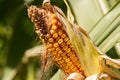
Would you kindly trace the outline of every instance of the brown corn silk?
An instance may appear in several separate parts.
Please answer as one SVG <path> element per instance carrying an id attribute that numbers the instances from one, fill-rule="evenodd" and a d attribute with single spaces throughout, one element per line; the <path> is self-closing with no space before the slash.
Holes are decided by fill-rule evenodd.
<path id="1" fill-rule="evenodd" d="M 41 6 L 43 7 L 39 7 L 33 6 L 33 5 L 28 8 L 28 15 L 30 19 L 31 17 L 31 20 L 34 24 L 35 28 L 35 32 L 37 33 L 39 37 L 42 41 L 44 45 L 45 45 L 47 50 L 52 56 L 55 62 L 58 66 L 58 67 L 62 69 L 63 72 L 64 70 L 64 73 L 68 75 L 74 72 L 78 72 L 82 74 L 83 76 L 84 74 L 83 69 L 82 69 L 79 61 L 74 49 L 68 36 L 64 28 L 64 26 L 60 21 L 56 14 L 55 14 L 53 9 L 55 8 L 49 4 L 45 5 Z"/>

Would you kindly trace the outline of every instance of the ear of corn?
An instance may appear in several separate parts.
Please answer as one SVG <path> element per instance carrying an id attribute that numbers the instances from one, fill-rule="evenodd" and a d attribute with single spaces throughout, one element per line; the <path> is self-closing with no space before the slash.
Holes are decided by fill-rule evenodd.
<path id="1" fill-rule="evenodd" d="M 44 7 L 39 8 L 35 6 L 30 6 L 28 10 L 28 15 L 31 19 L 35 26 L 35 28 L 36 32 L 46 47 L 47 51 L 51 54 L 54 59 L 54 60 L 59 67 L 60 68 L 64 71 L 64 73 L 68 75 L 74 72 L 78 72 L 82 74 L 84 77 L 84 72 L 82 68 L 81 67 L 79 60 L 69 38 L 64 28 L 64 26 L 60 21 L 57 16 L 53 11 L 53 7 L 51 5 L 47 4 L 43 6 Z"/>
<path id="2" fill-rule="evenodd" d="M 39 8 L 35 6 L 30 6 L 28 9 L 28 15 L 31 19 L 35 26 L 35 30 L 38 35 L 42 41 L 44 45 L 45 45 L 47 50 L 52 56 L 57 65 L 64 71 L 64 73 L 68 75 L 74 72 L 78 72 L 82 74 L 84 77 L 89 76 L 103 72 L 107 72 L 102 69 L 108 69 L 107 73 L 114 73 L 118 75 L 113 77 L 117 77 L 115 78 L 120 79 L 119 74 L 108 68 L 107 64 L 105 64 L 105 66 L 100 64 L 101 63 L 104 63 L 103 58 L 100 61 L 100 63 L 99 63 L 99 59 L 98 59 L 100 55 L 103 55 L 94 45 L 85 31 L 77 26 L 78 25 L 71 24 L 64 15 L 58 7 L 52 6 L 48 3 L 44 3 L 42 7 Z"/>

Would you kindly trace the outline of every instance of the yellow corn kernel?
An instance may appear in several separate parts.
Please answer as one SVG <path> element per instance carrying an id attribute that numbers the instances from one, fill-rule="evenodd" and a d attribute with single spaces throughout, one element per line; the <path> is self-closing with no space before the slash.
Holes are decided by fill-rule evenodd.
<path id="1" fill-rule="evenodd" d="M 53 35 L 53 38 L 57 38 L 58 36 L 57 32 L 56 34 L 55 32 Z"/>
<path id="2" fill-rule="evenodd" d="M 58 20 L 57 25 L 61 27 L 62 26 L 61 21 L 60 23 Z"/>
<path id="3" fill-rule="evenodd" d="M 68 46 L 73 49 L 73 47 L 74 46 L 70 45 Z M 75 50 L 73 50 L 73 51 L 74 51 Z"/>
<path id="4" fill-rule="evenodd" d="M 62 60 L 58 62 L 61 64 L 64 63 L 64 60 Z"/>
<path id="5" fill-rule="evenodd" d="M 62 66 L 65 67 L 66 65 L 66 63 L 63 63 Z"/>
<path id="6" fill-rule="evenodd" d="M 58 63 L 59 63 L 59 59 L 55 57 L 54 60 Z"/>
<path id="7" fill-rule="evenodd" d="M 51 13 L 50 11 L 49 13 L 51 17 L 52 19 L 53 17 L 52 21 L 56 16 L 56 15 Z"/>
<path id="8" fill-rule="evenodd" d="M 73 71 L 77 71 L 77 67 L 75 67 L 74 66 Z"/>
<path id="9" fill-rule="evenodd" d="M 57 27 L 54 23 L 51 28 L 52 30 L 56 30 L 57 28 Z"/>
<path id="10" fill-rule="evenodd" d="M 51 49 L 47 49 L 49 53 L 50 52 L 53 51 Z"/>
<path id="11" fill-rule="evenodd" d="M 67 69 L 66 69 L 63 71 L 67 74 L 69 74 L 71 71 Z"/>
<path id="12" fill-rule="evenodd" d="M 72 54 L 70 57 L 70 59 L 74 59 L 76 57 L 75 54 Z"/>
<path id="13" fill-rule="evenodd" d="M 59 39 L 58 42 L 59 44 L 63 43 L 63 39 Z"/>
<path id="14" fill-rule="evenodd" d="M 63 59 L 66 60 L 67 58 L 67 56 L 64 56 Z"/>
<path id="15" fill-rule="evenodd" d="M 56 49 L 56 51 L 60 52 L 58 51 L 62 50 L 58 47 Z"/>
<path id="16" fill-rule="evenodd" d="M 59 52 L 58 50 L 58 54 L 62 54 L 63 53 L 61 49 Z"/>
<path id="17" fill-rule="evenodd" d="M 69 66 L 65 66 L 64 70 L 65 68 L 65 70 L 69 69 Z"/>
<path id="18" fill-rule="evenodd" d="M 59 46 L 58 43 L 54 43 L 53 46 L 57 48 Z"/>
<path id="19" fill-rule="evenodd" d="M 76 66 L 72 65 L 71 65 L 69 69 L 73 70 L 72 69 Z"/>
<path id="20" fill-rule="evenodd" d="M 71 66 L 73 64 L 70 60 L 67 64 L 67 66 Z"/>
<path id="21" fill-rule="evenodd" d="M 52 19 L 51 24 L 56 24 L 57 22 L 57 20 L 56 19 Z"/>
<path id="22" fill-rule="evenodd" d="M 63 39 L 65 40 L 64 41 L 66 42 L 70 39 L 67 37 Z"/>
<path id="23" fill-rule="evenodd" d="M 61 38 L 65 38 L 66 36 L 66 34 L 62 34 Z"/>
<path id="24" fill-rule="evenodd" d="M 60 54 L 56 54 L 55 57 L 59 58 L 60 56 Z"/>
<path id="25" fill-rule="evenodd" d="M 65 52 L 65 53 L 69 53 L 71 50 L 69 47 Z"/>
<path id="26" fill-rule="evenodd" d="M 66 56 L 66 53 L 65 52 L 61 54 L 62 57 Z"/>
<path id="27" fill-rule="evenodd" d="M 60 60 L 58 61 L 62 60 L 62 57 L 60 57 L 56 59 Z"/>
<path id="28" fill-rule="evenodd" d="M 52 49 L 51 47 L 51 51 L 54 51 L 55 50 L 54 46 Z"/>
<path id="29" fill-rule="evenodd" d="M 53 57 L 55 62 L 56 61 L 58 65 L 59 62 L 59 58 L 56 58 L 54 55 Z"/>
<path id="30" fill-rule="evenodd" d="M 55 32 L 55 30 L 50 30 L 50 34 L 54 34 Z"/>
<path id="31" fill-rule="evenodd" d="M 50 37 L 49 42 L 53 42 L 54 40 L 55 39 L 51 38 Z"/>
<path id="32" fill-rule="evenodd" d="M 66 44 L 69 45 L 71 44 L 70 40 L 68 40 Z"/>
<path id="33" fill-rule="evenodd" d="M 73 53 L 74 52 L 71 52 L 67 53 L 67 56 L 70 57 Z"/>
<path id="34" fill-rule="evenodd" d="M 75 57 L 74 58 L 70 60 L 74 63 L 79 60 Z"/>
<path id="35" fill-rule="evenodd" d="M 68 48 L 68 46 L 64 46 L 63 49 L 65 52 Z"/>
<path id="36" fill-rule="evenodd" d="M 60 44 L 61 47 L 65 47 L 63 46 L 67 45 L 63 42 L 64 43 Z"/>
<path id="37" fill-rule="evenodd" d="M 50 38 L 51 36 L 52 35 L 48 34 L 47 33 L 46 38 Z"/>
<path id="38" fill-rule="evenodd" d="M 57 51 L 53 51 L 52 54 L 55 55 L 57 54 Z"/>
<path id="39" fill-rule="evenodd" d="M 52 47 L 52 44 L 48 44 L 47 43 L 46 48 L 48 48 Z"/>
<path id="40" fill-rule="evenodd" d="M 71 60 L 68 58 L 64 60 L 66 61 L 64 62 L 69 62 Z"/>
<path id="41" fill-rule="evenodd" d="M 79 64 L 77 64 L 78 67 L 81 67 L 81 65 Z M 82 68 L 80 68 L 80 69 L 81 69 Z"/>
<path id="42" fill-rule="evenodd" d="M 58 34 L 61 36 L 63 33 L 63 31 L 61 30 L 59 30 Z"/>

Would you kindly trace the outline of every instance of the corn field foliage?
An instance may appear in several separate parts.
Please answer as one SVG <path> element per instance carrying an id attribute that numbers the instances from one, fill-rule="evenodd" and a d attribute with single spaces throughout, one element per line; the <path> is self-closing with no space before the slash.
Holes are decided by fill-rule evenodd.
<path id="1" fill-rule="evenodd" d="M 84 67 L 85 72 L 87 75 L 85 80 L 97 80 L 95 79 L 99 77 L 97 74 L 101 73 L 99 76 L 103 74 L 103 78 L 105 78 L 105 80 L 119 80 L 120 78 L 120 59 L 119 61 L 120 55 L 120 0 L 55 0 L 51 0 L 51 5 L 55 5 L 61 9 L 67 17 L 65 20 L 65 18 L 61 18 L 65 26 L 67 25 L 66 29 L 67 33 L 71 40 L 77 50 L 75 51 L 79 54 L 77 54 L 82 62 L 82 67 Z M 64 72 L 59 69 L 59 66 L 56 66 L 52 61 L 50 56 L 48 57 L 48 61 L 50 64 L 46 67 L 46 71 L 45 73 L 42 69 L 46 66 L 44 66 L 44 62 L 46 59 L 46 57 L 45 52 L 46 54 L 45 46 L 43 45 L 41 40 L 40 40 L 35 32 L 34 25 L 28 17 L 28 14 L 27 9 L 28 9 L 30 5 L 41 6 L 42 6 L 43 0 L 16 0 L 18 1 L 13 0 L 7 1 L 9 0 L 1 0 L 0 3 L 0 80 L 64 80 Z M 78 32 L 78 35 L 73 34 L 79 30 L 76 29 L 72 30 L 71 27 L 66 19 L 70 21 L 72 24 L 75 23 L 77 24 L 87 32 L 83 31 L 82 35 L 89 35 L 89 39 L 87 36 L 83 36 L 85 40 L 85 44 L 91 44 L 88 46 L 80 48 L 81 41 L 79 37 L 80 37 Z M 99 71 L 96 67 L 96 70 L 90 70 L 95 66 L 89 66 L 88 62 L 89 63 L 92 63 L 92 60 L 96 62 L 96 56 L 97 58 L 99 53 L 100 59 L 99 65 L 100 63 L 103 68 Z M 95 54 L 90 58 L 84 58 L 85 56 L 82 55 L 81 51 L 82 49 L 85 53 L 90 51 L 90 53 Z M 98 64 L 98 63 L 94 64 L 97 68 Z M 104 76 L 109 75 L 111 75 L 108 77 L 104 77 Z M 71 31 L 74 33 L 69 33 Z M 83 56 L 83 58 L 82 58 L 79 56 Z M 76 78 L 80 76 L 79 74 Z M 91 42 L 93 42 L 92 46 Z M 84 63 L 87 65 L 83 65 Z M 68 75 L 65 79 L 68 77 L 69 79 Z"/>

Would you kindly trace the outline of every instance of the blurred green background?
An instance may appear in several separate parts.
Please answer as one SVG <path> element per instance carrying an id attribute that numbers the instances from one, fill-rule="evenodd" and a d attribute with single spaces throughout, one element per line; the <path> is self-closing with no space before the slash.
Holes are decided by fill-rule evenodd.
<path id="1" fill-rule="evenodd" d="M 31 0 L 0 0 L 0 79 L 6 80 L 7 79 L 3 77 L 7 77 L 11 70 L 17 67 L 16 66 L 20 64 L 21 62 L 21 60 L 26 50 L 33 47 L 37 45 L 40 45 L 40 42 L 34 31 L 33 24 L 30 20 L 27 15 L 27 8 L 24 3 L 29 3 L 41 6 L 42 0 L 36 0 L 32 2 L 29 1 Z M 19 72 L 19 76 L 16 77 L 15 80 L 27 80 L 26 75 L 27 77 L 27 65 L 28 65 L 27 63 L 25 67 L 24 65 L 23 71 L 22 69 L 20 74 Z M 57 0 L 52 0 L 52 3 L 57 5 L 65 10 L 65 6 L 62 0 L 59 1 L 59 3 L 57 3 Z M 35 66 L 39 67 L 38 59 L 37 58 L 33 58 L 35 59 L 31 60 L 31 64 L 33 64 Z"/>

